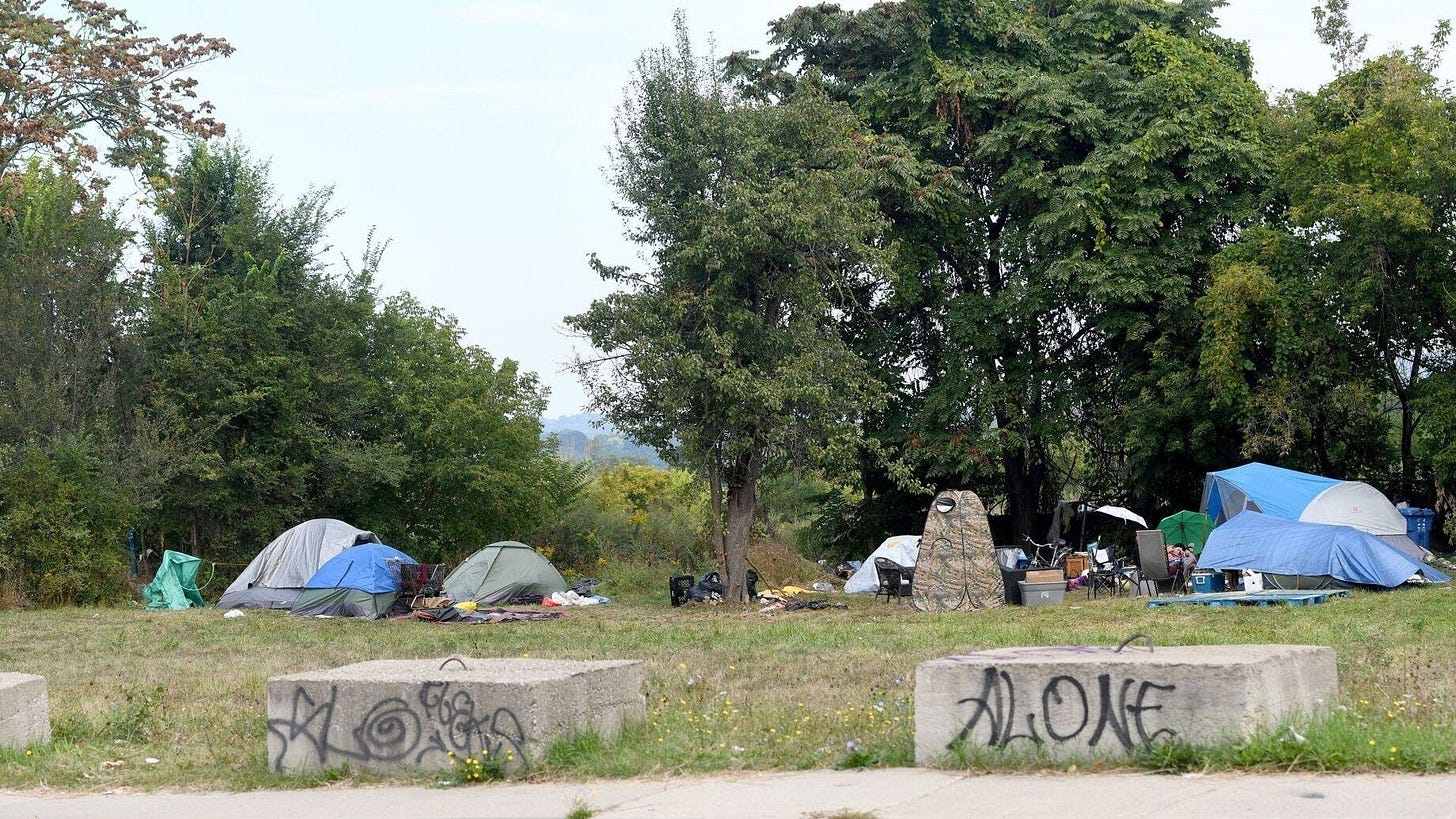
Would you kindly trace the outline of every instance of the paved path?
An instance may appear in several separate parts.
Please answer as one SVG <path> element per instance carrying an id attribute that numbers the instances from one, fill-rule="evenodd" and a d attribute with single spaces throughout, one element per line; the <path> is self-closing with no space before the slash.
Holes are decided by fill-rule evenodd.
<path id="1" fill-rule="evenodd" d="M 346 788 L 235 793 L 135 793 L 75 796 L 0 793 L 0 818 L 30 817 L 104 819 L 111 817 L 330 817 L 353 816 L 428 817 L 484 817 L 562 819 L 579 802 L 592 810 L 592 816 L 613 819 L 732 819 L 736 817 L 822 819 L 855 810 L 854 819 L 938 819 L 953 817 L 1015 817 L 1021 819 L 1056 816 L 1135 818 L 1173 816 L 1183 819 L 1230 816 L 1325 818 L 1339 817 L 1456 817 L 1456 775 L 1326 776 L 1088 774 L 1068 776 L 971 776 L 941 771 L 909 768 L 860 771 L 816 771 L 567 783 L 507 784 L 434 789 L 414 787 Z"/>

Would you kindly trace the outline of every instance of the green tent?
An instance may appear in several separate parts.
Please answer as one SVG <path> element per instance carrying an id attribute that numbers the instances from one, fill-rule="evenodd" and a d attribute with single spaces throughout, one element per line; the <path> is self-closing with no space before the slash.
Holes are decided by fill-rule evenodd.
<path id="1" fill-rule="evenodd" d="M 480 604 L 496 604 L 523 596 L 545 596 L 566 590 L 567 586 L 560 573 L 547 559 L 530 546 L 514 541 L 493 543 L 479 550 L 448 575 L 443 584 L 444 592 L 458 602 L 473 600 Z"/>
<path id="2" fill-rule="evenodd" d="M 1200 555 L 1207 539 L 1214 527 L 1211 518 L 1206 514 L 1185 510 L 1166 517 L 1160 521 L 1157 528 L 1164 533 L 1165 541 L 1170 544 L 1183 544 L 1196 555 Z"/>
<path id="3" fill-rule="evenodd" d="M 166 549 L 161 563 L 152 582 L 144 588 L 143 594 L 148 602 L 147 609 L 167 609 L 174 610 L 206 606 L 196 583 L 196 575 L 201 562 L 199 558 Z"/>

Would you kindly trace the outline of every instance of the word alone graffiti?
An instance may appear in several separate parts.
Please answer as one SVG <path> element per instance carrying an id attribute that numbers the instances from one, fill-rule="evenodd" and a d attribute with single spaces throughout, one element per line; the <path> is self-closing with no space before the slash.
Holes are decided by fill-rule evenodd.
<path id="1" fill-rule="evenodd" d="M 965 743 L 1003 749 L 1018 740 L 1037 745 L 1048 743 L 1078 743 L 1094 749 L 1106 741 L 1126 750 L 1151 745 L 1155 740 L 1176 738 L 1178 733 L 1169 727 L 1158 727 L 1165 697 L 1173 693 L 1177 687 L 1124 676 L 1114 683 L 1114 675 L 1104 672 L 1085 682 L 1069 675 L 1056 675 L 1034 690 L 1019 692 L 1010 674 L 994 666 L 984 668 L 980 692 L 957 702 L 969 708 L 960 731 L 947 747 Z"/>

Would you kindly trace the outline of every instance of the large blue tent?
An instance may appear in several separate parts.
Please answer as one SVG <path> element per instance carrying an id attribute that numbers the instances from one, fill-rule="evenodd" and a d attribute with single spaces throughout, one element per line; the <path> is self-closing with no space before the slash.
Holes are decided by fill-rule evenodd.
<path id="1" fill-rule="evenodd" d="M 1407 521 L 1385 495 L 1366 483 L 1325 477 L 1255 462 L 1207 474 L 1201 508 L 1218 527 L 1246 509 L 1289 520 L 1350 526 L 1378 537 L 1412 558 L 1425 559 L 1429 554 L 1407 536 Z"/>
<path id="2" fill-rule="evenodd" d="M 1426 564 L 1401 552 L 1379 538 L 1349 526 L 1293 521 L 1245 510 L 1217 528 L 1210 535 L 1199 562 L 1200 567 L 1219 569 L 1246 569 L 1273 574 L 1310 577 L 1331 577 L 1349 583 L 1387 587 L 1399 586 L 1418 573 L 1431 582 L 1450 581 L 1448 576 Z"/>

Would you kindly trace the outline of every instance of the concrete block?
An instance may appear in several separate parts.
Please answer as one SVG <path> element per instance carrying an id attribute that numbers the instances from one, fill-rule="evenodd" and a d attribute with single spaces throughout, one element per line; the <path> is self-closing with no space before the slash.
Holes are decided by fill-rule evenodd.
<path id="1" fill-rule="evenodd" d="M 347 764 L 353 768 L 383 772 L 417 769 L 448 769 L 451 751 L 459 758 L 484 753 L 511 769 L 524 769 L 556 740 L 590 730 L 608 738 L 616 736 L 624 721 L 646 716 L 641 662 L 450 658 L 417 660 L 382 660 L 273 678 L 268 683 L 268 758 L 271 769 L 281 772 L 315 771 Z"/>
<path id="2" fill-rule="evenodd" d="M 1288 645 L 1210 645 L 1148 648 L 1131 645 L 1119 652 L 1111 648 L 1072 646 L 993 649 L 923 662 L 917 668 L 915 700 L 916 763 L 931 764 L 961 741 L 966 747 L 1040 753 L 1059 760 L 1121 756 L 1164 740 L 1203 746 L 1246 736 L 1287 718 L 1316 714 L 1332 704 L 1337 694 L 1336 655 L 1329 647 Z"/>
<path id="3" fill-rule="evenodd" d="M 23 748 L 29 745 L 48 743 L 51 739 L 47 683 L 43 677 L 20 673 L 0 672 L 0 747 Z"/>

